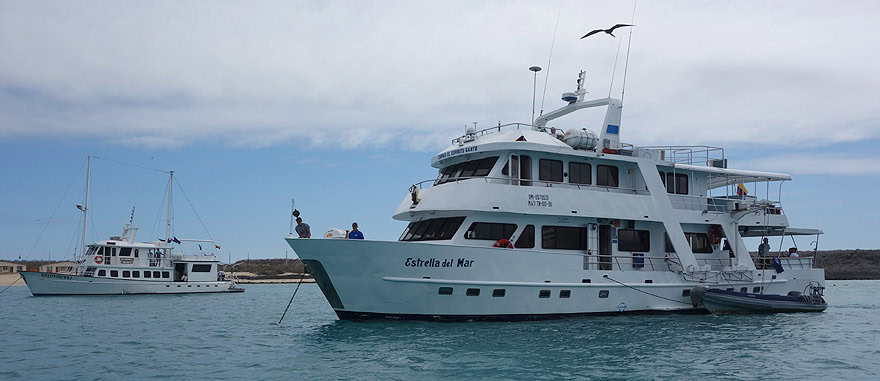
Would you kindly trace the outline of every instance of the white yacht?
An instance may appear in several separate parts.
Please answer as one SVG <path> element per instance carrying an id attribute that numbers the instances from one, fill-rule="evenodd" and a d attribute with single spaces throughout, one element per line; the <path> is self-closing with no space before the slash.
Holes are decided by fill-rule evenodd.
<path id="1" fill-rule="evenodd" d="M 89 245 L 82 256 L 76 260 L 77 265 L 70 273 L 26 272 L 20 273 L 33 295 L 101 295 L 124 294 L 162 294 L 244 292 L 236 286 L 234 279 L 228 280 L 219 267 L 219 262 L 210 250 L 218 247 L 213 240 L 179 239 L 169 236 L 173 171 L 170 171 L 168 191 L 168 216 L 166 220 L 166 239 L 152 242 L 135 242 L 137 228 L 133 227 L 134 210 L 130 221 L 125 226 L 121 235 Z M 199 246 L 199 253 L 187 256 L 171 244 L 180 244 L 187 241 Z M 79 207 L 83 212 L 83 220 L 88 221 L 88 188 L 87 184 L 85 203 Z M 86 222 L 83 224 L 83 246 L 85 247 Z M 202 243 L 210 249 L 202 252 Z M 89 157 L 89 170 L 91 166 L 91 157 Z"/>
<path id="2" fill-rule="evenodd" d="M 782 294 L 824 286 L 824 269 L 815 268 L 812 257 L 782 258 L 767 256 L 753 259 L 743 238 L 822 234 L 818 229 L 791 228 L 778 198 L 771 200 L 770 184 L 791 180 L 789 175 L 728 168 L 723 148 L 698 146 L 638 147 L 620 142 L 622 102 L 613 98 L 585 100 L 584 73 L 579 73 L 577 91 L 563 94 L 564 106 L 541 116 L 530 124 L 507 124 L 479 131 L 471 129 L 431 159 L 431 165 L 439 170 L 438 178 L 414 184 L 392 217 L 411 222 L 397 241 L 286 238 L 313 275 L 329 303 L 341 319 L 391 318 L 396 319 L 513 320 L 609 313 L 695 311 L 689 293 L 696 285 L 739 292 Z M 585 129 L 562 130 L 547 126 L 548 122 L 575 111 L 595 107 L 608 107 L 599 135 Z M 768 189 L 766 198 L 736 191 L 750 182 L 753 189 Z"/>

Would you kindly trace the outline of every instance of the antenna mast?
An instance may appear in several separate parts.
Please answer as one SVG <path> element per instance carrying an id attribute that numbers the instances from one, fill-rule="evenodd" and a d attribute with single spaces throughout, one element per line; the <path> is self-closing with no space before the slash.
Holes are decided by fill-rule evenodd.
<path id="1" fill-rule="evenodd" d="M 529 68 L 529 70 L 534 72 L 533 89 L 532 115 L 531 121 L 531 125 L 534 125 L 535 116 L 536 90 L 536 78 L 537 74 L 541 69 L 541 67 L 537 66 L 533 66 Z"/>
<path id="2" fill-rule="evenodd" d="M 295 215 L 294 211 L 295 212 L 296 210 L 294 206 L 295 206 L 295 200 L 293 197 L 291 200 L 291 210 L 290 225 L 289 236 L 293 236 L 293 227 Z"/>
<path id="3" fill-rule="evenodd" d="M 86 251 L 86 239 L 87 229 L 88 213 L 89 195 L 90 173 L 91 158 L 90 154 L 87 158 L 87 172 L 84 204 L 82 209 L 83 213 L 83 222 L 82 245 L 82 250 L 80 255 L 85 255 Z"/>
<path id="4" fill-rule="evenodd" d="M 168 190 L 168 201 L 166 213 L 166 222 L 165 241 L 167 245 L 169 243 L 171 223 L 171 216 L 172 194 L 172 186 L 173 176 L 174 170 L 169 171 L 170 177 L 169 175 Z"/>

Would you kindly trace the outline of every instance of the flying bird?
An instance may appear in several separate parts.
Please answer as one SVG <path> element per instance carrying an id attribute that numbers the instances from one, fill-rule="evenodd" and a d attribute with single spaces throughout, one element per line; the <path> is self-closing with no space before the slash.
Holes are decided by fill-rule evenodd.
<path id="1" fill-rule="evenodd" d="M 613 35 L 613 31 L 618 28 L 623 27 L 630 27 L 635 25 L 627 24 L 617 24 L 612 27 L 608 29 L 599 29 L 593 30 L 588 33 L 582 37 L 580 38 L 582 39 L 588 37 L 592 35 L 600 32 L 604 32 L 616 38 L 617 37 Z"/>

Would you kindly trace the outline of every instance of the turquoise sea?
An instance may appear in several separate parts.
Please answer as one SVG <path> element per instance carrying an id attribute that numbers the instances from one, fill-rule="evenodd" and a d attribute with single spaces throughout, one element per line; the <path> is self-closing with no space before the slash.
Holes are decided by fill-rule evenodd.
<path id="1" fill-rule="evenodd" d="M 825 379 L 880 379 L 880 281 L 829 281 L 825 296 L 831 306 L 825 313 L 753 315 L 639 315 L 587 317 L 548 321 L 497 323 L 445 323 L 397 321 L 353 322 L 338 321 L 315 284 L 303 284 L 282 326 L 276 324 L 296 285 L 248 285 L 246 293 L 226 295 L 31 297 L 26 287 L 12 287 L 0 296 L 0 379 L 181 379 L 279 379 L 290 380 L 339 379 L 591 379 L 598 380 L 621 379 L 777 379 L 782 380 Z"/>

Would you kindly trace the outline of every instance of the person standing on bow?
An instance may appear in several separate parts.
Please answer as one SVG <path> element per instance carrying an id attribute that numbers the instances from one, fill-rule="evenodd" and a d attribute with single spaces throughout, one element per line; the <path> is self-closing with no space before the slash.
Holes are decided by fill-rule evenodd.
<path id="1" fill-rule="evenodd" d="M 358 225 L 355 221 L 352 224 L 352 229 L 349 233 L 348 235 L 348 239 L 364 239 L 364 236 L 362 232 L 358 230 Z"/>
<path id="2" fill-rule="evenodd" d="M 297 217 L 296 219 L 297 225 L 295 228 L 296 233 L 299 235 L 299 238 L 311 238 L 310 226 L 307 224 L 302 222 L 302 218 L 301 217 Z"/>

